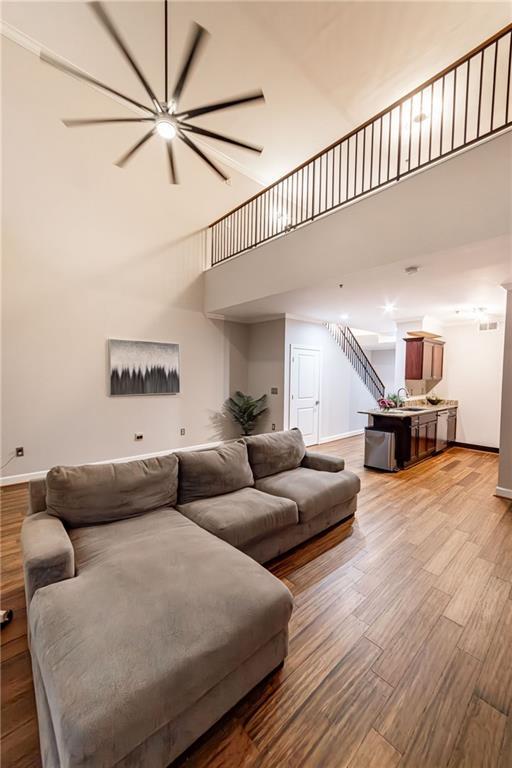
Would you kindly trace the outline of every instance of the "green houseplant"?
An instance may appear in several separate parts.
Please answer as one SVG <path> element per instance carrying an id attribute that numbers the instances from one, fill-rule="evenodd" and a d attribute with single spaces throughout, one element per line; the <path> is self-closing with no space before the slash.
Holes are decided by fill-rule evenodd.
<path id="1" fill-rule="evenodd" d="M 266 404 L 267 396 L 264 395 L 256 399 L 237 390 L 234 395 L 227 400 L 225 404 L 226 409 L 229 413 L 234 421 L 240 425 L 243 435 L 250 435 L 254 429 L 257 421 L 262 415 L 268 411 Z"/>

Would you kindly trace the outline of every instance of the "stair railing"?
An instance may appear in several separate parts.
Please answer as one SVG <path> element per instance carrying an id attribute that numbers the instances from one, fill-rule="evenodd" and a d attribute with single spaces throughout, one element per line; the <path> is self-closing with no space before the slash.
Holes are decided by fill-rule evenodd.
<path id="1" fill-rule="evenodd" d="M 210 265 L 214 266 L 292 230 L 382 187 L 397 182 L 408 175 L 507 129 L 512 125 L 511 73 L 512 55 L 512 23 L 405 96 L 210 225 L 211 243 Z"/>
<path id="2" fill-rule="evenodd" d="M 325 323 L 327 328 L 348 359 L 354 369 L 372 395 L 377 401 L 385 395 L 385 386 L 365 352 L 359 343 L 349 327 L 333 323 Z"/>

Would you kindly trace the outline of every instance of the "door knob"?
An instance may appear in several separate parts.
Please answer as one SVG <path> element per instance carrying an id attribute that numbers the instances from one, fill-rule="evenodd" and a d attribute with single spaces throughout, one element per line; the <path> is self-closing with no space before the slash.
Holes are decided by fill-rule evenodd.
<path id="1" fill-rule="evenodd" d="M 318 400 L 316 400 L 315 403 L 315 405 L 319 405 L 320 401 Z"/>

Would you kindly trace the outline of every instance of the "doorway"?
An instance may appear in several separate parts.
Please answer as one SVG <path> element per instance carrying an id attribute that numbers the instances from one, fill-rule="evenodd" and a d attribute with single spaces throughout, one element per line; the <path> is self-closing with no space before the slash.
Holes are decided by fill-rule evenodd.
<path id="1" fill-rule="evenodd" d="M 321 349 L 306 347 L 299 345 L 291 345 L 290 350 L 290 428 L 297 427 L 301 430 L 306 446 L 319 443 L 320 374 L 321 370 Z"/>

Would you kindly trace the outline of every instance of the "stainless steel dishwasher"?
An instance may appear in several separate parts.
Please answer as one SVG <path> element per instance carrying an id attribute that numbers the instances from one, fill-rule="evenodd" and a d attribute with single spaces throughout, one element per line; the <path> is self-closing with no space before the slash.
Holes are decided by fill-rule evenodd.
<path id="1" fill-rule="evenodd" d="M 366 467 L 381 469 L 389 471 L 396 471 L 397 467 L 395 447 L 395 436 L 394 432 L 387 432 L 368 427 L 365 430 L 365 454 L 364 463 Z"/>
<path id="2" fill-rule="evenodd" d="M 436 452 L 442 451 L 446 449 L 448 444 L 448 427 L 449 411 L 439 411 L 437 415 L 436 447 Z"/>

